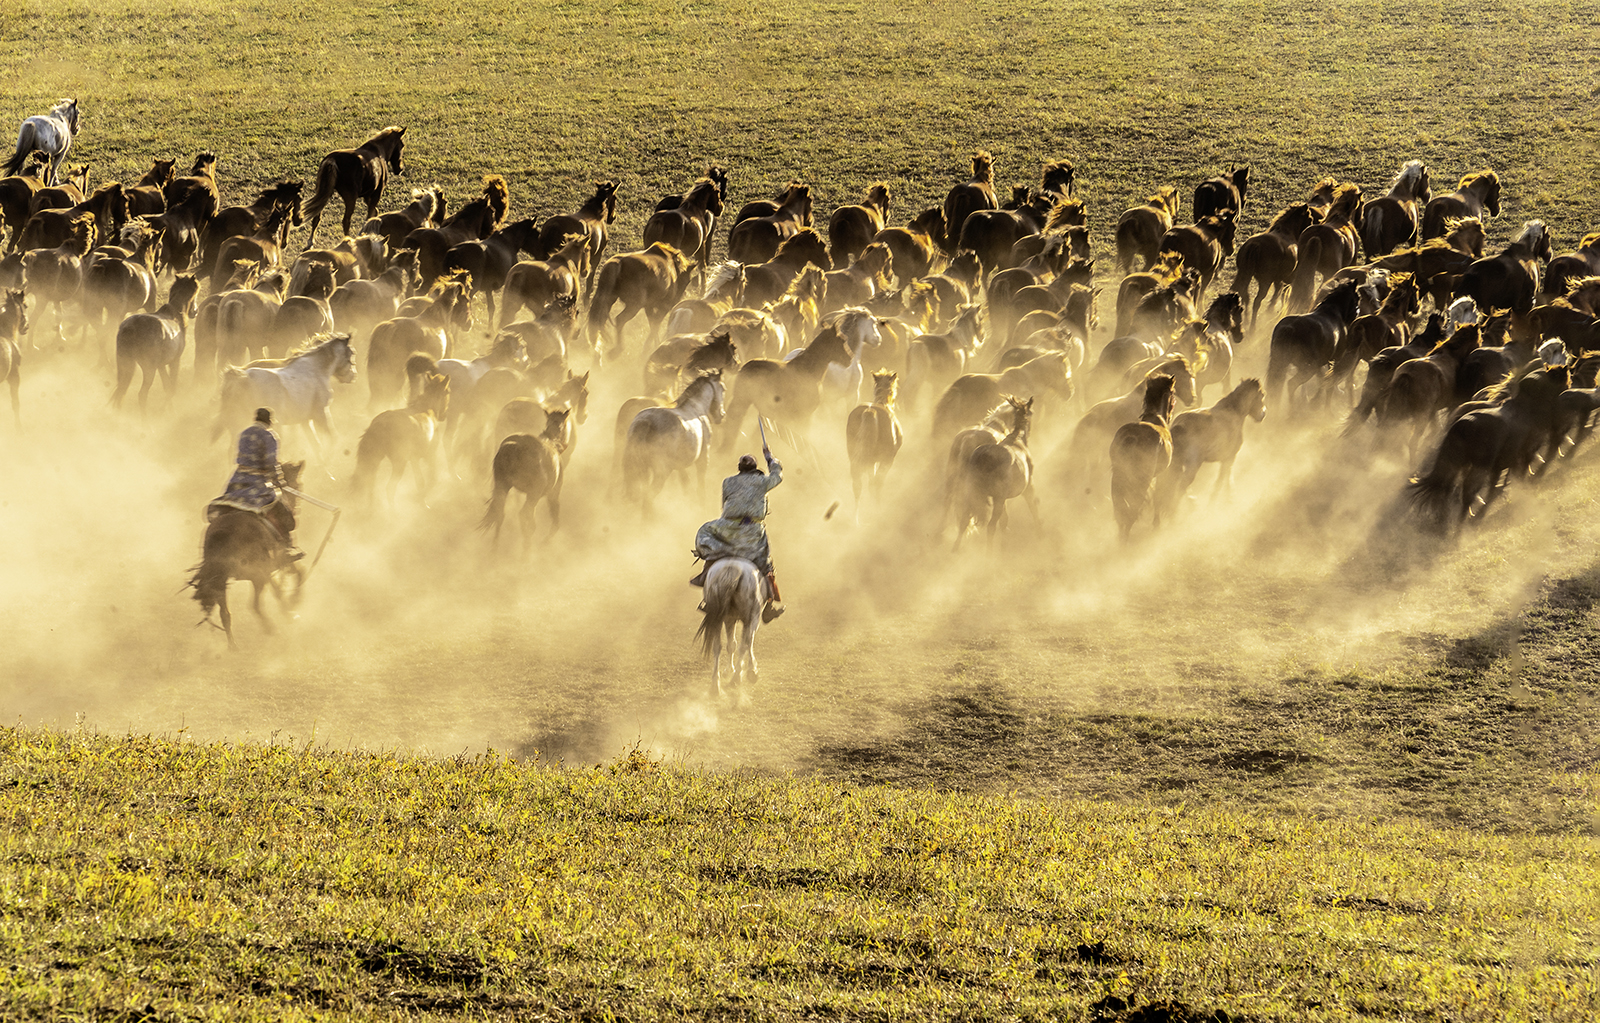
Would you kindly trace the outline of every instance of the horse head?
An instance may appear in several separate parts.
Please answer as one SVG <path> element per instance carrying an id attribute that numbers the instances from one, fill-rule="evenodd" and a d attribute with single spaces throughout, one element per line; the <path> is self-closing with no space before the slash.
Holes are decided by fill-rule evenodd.
<path id="1" fill-rule="evenodd" d="M 1071 160 L 1061 160 L 1045 164 L 1042 171 L 1041 192 L 1047 194 L 1053 193 L 1065 196 L 1073 195 L 1075 185 L 1074 180 L 1075 168 Z"/>
<path id="2" fill-rule="evenodd" d="M 333 376 L 341 382 L 350 383 L 355 380 L 357 373 L 354 362 L 354 355 L 351 343 L 351 337 L 347 332 L 333 335 L 328 343 L 334 346 L 335 360 Z"/>
<path id="3" fill-rule="evenodd" d="M 76 98 L 64 98 L 52 110 L 52 114 L 58 116 L 67 126 L 70 134 L 75 136 L 79 130 L 79 113 L 78 102 Z"/>
<path id="4" fill-rule="evenodd" d="M 403 138 L 406 128 L 401 126 L 390 126 L 383 131 L 382 135 L 393 139 L 393 144 L 385 155 L 390 168 L 395 174 L 400 175 L 404 173 L 402 153 L 404 143 Z"/>
<path id="5" fill-rule="evenodd" d="M 218 158 L 215 153 L 207 151 L 198 154 L 192 166 L 189 176 L 198 177 L 215 177 L 215 169 Z"/>

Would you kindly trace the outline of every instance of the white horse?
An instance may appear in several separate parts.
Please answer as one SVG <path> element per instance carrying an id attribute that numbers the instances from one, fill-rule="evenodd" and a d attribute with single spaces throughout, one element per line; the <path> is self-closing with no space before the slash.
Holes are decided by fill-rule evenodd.
<path id="1" fill-rule="evenodd" d="M 753 648 L 754 637 L 760 625 L 765 598 L 765 582 L 755 565 L 746 559 L 730 557 L 717 560 L 708 567 L 704 587 L 704 616 L 696 635 L 702 642 L 703 653 L 711 660 L 711 694 L 714 699 L 722 695 L 720 661 L 725 632 L 730 654 L 731 685 L 738 686 L 757 682 L 757 664 Z M 735 626 L 741 624 L 744 629 L 735 647 Z"/>
<path id="2" fill-rule="evenodd" d="M 673 407 L 647 408 L 637 414 L 628 427 L 622 462 L 625 492 L 629 500 L 640 499 L 646 516 L 650 512 L 652 501 L 672 473 L 697 465 L 700 485 L 703 491 L 708 467 L 712 424 L 722 423 L 724 416 L 724 388 L 720 370 L 711 370 L 690 383 Z"/>
<path id="3" fill-rule="evenodd" d="M 862 365 L 863 354 L 867 345 L 877 346 L 882 340 L 878 319 L 870 310 L 855 305 L 826 315 L 820 320 L 823 326 L 834 325 L 845 341 L 852 360 L 844 365 L 829 363 L 825 369 L 822 384 L 823 393 L 826 399 L 844 401 L 853 406 L 860 401 L 860 390 L 866 374 Z"/>
<path id="4" fill-rule="evenodd" d="M 61 99 L 47 114 L 30 116 L 22 122 L 15 153 L 6 165 L 6 175 L 16 175 L 33 151 L 47 152 L 51 160 L 46 185 L 53 186 L 58 183 L 58 170 L 78 130 L 79 116 L 76 98 Z"/>
<path id="5" fill-rule="evenodd" d="M 223 376 L 220 414 L 213 427 L 213 440 L 227 427 L 249 422 L 255 408 L 263 406 L 273 408 L 276 422 L 282 424 L 304 424 L 320 450 L 323 434 L 333 434 L 327 411 L 332 397 L 332 379 L 350 384 L 356 375 L 349 334 L 334 334 L 326 340 L 284 361 L 281 367 L 228 368 Z"/>

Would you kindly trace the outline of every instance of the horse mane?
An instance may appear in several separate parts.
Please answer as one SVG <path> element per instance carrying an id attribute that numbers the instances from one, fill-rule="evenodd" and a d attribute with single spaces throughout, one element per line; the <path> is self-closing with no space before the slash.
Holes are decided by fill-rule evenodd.
<path id="1" fill-rule="evenodd" d="M 887 182 L 879 181 L 871 185 L 867 190 L 865 204 L 878 206 L 887 211 L 891 201 L 891 192 Z"/>
<path id="2" fill-rule="evenodd" d="M 1227 395 L 1216 403 L 1212 408 L 1234 410 L 1244 405 L 1253 394 L 1264 392 L 1259 378 L 1250 377 L 1244 379 Z"/>
<path id="3" fill-rule="evenodd" d="M 917 233 L 935 236 L 942 235 L 945 223 L 943 209 L 939 207 L 932 207 L 919 212 L 909 223 L 908 230 Z"/>
<path id="4" fill-rule="evenodd" d="M 198 154 L 191 168 L 189 176 L 205 176 L 214 177 L 215 165 L 218 159 L 216 153 L 206 151 Z"/>
<path id="5" fill-rule="evenodd" d="M 1378 313 L 1402 311 L 1407 303 L 1407 294 L 1415 296 L 1419 290 L 1412 274 L 1404 272 L 1392 273 L 1388 278 L 1390 290 L 1380 305 Z"/>
<path id="6" fill-rule="evenodd" d="M 988 150 L 977 150 L 972 157 L 972 180 L 977 183 L 993 185 L 993 158 Z"/>
<path id="7" fill-rule="evenodd" d="M 813 264 L 808 264 L 806 268 L 791 281 L 784 294 L 783 298 L 792 298 L 798 301 L 819 301 L 825 282 L 824 272 Z"/>
<path id="8" fill-rule="evenodd" d="M 808 244 L 819 246 L 824 245 L 821 237 L 814 228 L 807 227 L 800 230 L 781 242 L 775 254 L 774 259 L 799 249 L 801 245 Z"/>
<path id="9" fill-rule="evenodd" d="M 493 227 L 499 229 L 509 209 L 509 187 L 504 177 L 497 174 L 490 174 L 483 178 L 484 189 L 482 198 L 493 214 Z"/>
<path id="10" fill-rule="evenodd" d="M 1493 185 L 1499 185 L 1498 173 L 1489 169 L 1470 173 L 1460 180 L 1457 191 L 1465 191 L 1480 182 L 1484 182 Z"/>
<path id="11" fill-rule="evenodd" d="M 1512 244 L 1521 245 L 1525 242 L 1533 244 L 1548 233 L 1543 222 L 1539 220 L 1531 220 L 1524 223 L 1522 230 Z"/>
<path id="12" fill-rule="evenodd" d="M 1164 414 L 1166 406 L 1171 396 L 1175 382 L 1173 376 L 1163 373 L 1157 373 L 1146 378 L 1141 420 Z"/>
<path id="13" fill-rule="evenodd" d="M 1361 189 L 1352 182 L 1343 182 L 1337 186 L 1328 214 L 1324 218 L 1323 223 L 1330 224 L 1341 220 L 1347 222 L 1353 215 L 1361 200 Z"/>
<path id="14" fill-rule="evenodd" d="M 1390 184 L 1392 190 L 1403 184 L 1408 184 L 1414 187 L 1415 183 L 1425 172 L 1425 164 L 1420 160 L 1413 159 L 1405 162 Z"/>
<path id="15" fill-rule="evenodd" d="M 502 331 L 496 338 L 492 345 L 489 353 L 490 357 L 504 356 L 514 353 L 518 348 L 522 348 L 525 354 L 526 348 L 525 342 L 520 334 L 512 331 Z"/>
<path id="16" fill-rule="evenodd" d="M 382 129 L 364 143 L 365 146 L 369 146 L 397 135 L 403 135 L 406 129 L 400 126 L 391 125 Z"/>
<path id="17" fill-rule="evenodd" d="M 688 384 L 675 402 L 675 407 L 682 408 L 701 385 L 711 386 L 717 381 L 721 379 L 722 369 L 711 369 L 703 372 Z"/>
<path id="18" fill-rule="evenodd" d="M 580 215 L 587 214 L 598 216 L 603 215 L 608 198 L 615 193 L 617 186 L 616 182 L 609 180 L 595 181 L 593 185 L 595 190 L 592 196 L 583 203 L 579 210 Z"/>
<path id="19" fill-rule="evenodd" d="M 1577 246 L 1579 250 L 1583 250 L 1596 247 L 1600 247 L 1600 231 L 1585 234 Z"/>
<path id="20" fill-rule="evenodd" d="M 306 340 L 298 347 L 290 352 L 285 358 L 285 363 L 292 360 L 311 355 L 323 349 L 340 342 L 350 345 L 351 335 L 346 332 L 328 332 L 314 335 Z"/>
<path id="21" fill-rule="evenodd" d="M 1600 276 L 1587 276 L 1579 278 L 1569 278 L 1567 284 L 1567 295 L 1571 295 L 1587 287 L 1600 284 Z M 1555 301 L 1561 301 L 1560 298 Z"/>
<path id="22" fill-rule="evenodd" d="M 707 280 L 703 293 L 706 297 L 714 294 L 734 281 L 738 279 L 743 268 L 742 264 L 732 260 L 726 260 L 715 267 Z"/>

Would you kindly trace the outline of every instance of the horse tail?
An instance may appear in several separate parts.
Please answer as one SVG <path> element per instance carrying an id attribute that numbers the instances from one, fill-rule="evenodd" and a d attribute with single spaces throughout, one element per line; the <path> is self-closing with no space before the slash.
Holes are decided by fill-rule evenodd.
<path id="1" fill-rule="evenodd" d="M 1292 304 L 1296 309 L 1310 309 L 1314 301 L 1318 268 L 1322 258 L 1323 243 L 1319 236 L 1313 235 L 1304 244 L 1299 252 L 1291 290 Z"/>
<path id="2" fill-rule="evenodd" d="M 208 529 L 201 562 L 188 582 L 195 592 L 194 597 L 200 605 L 204 618 L 209 619 L 214 608 L 223 602 L 230 573 L 228 563 L 217 548 L 222 546 Z"/>
<path id="3" fill-rule="evenodd" d="M 497 541 L 504 517 L 505 507 L 512 485 L 512 471 L 509 463 L 516 445 L 509 439 L 502 441 L 493 458 L 493 491 L 487 505 L 485 515 L 478 525 L 479 530 L 494 529 Z"/>
<path id="4" fill-rule="evenodd" d="M 337 188 L 338 167 L 334 160 L 325 158 L 319 167 L 315 192 L 304 204 L 302 210 L 302 217 L 315 223 L 320 217 L 325 207 L 331 200 Z M 308 248 L 311 241 L 308 237 Z"/>
<path id="5" fill-rule="evenodd" d="M 702 657 L 707 660 L 711 659 L 715 642 L 724 619 L 728 613 L 739 588 L 737 584 L 730 586 L 713 584 L 708 571 L 703 597 L 704 609 L 702 621 L 696 632 L 695 637 L 701 644 Z"/>
<path id="6" fill-rule="evenodd" d="M 369 492 L 375 480 L 377 469 L 387 452 L 383 432 L 379 428 L 379 423 L 376 418 L 363 433 L 357 445 L 357 461 L 352 480 L 352 488 L 358 496 Z"/>
<path id="7" fill-rule="evenodd" d="M 1473 459 L 1473 453 L 1464 432 L 1451 427 L 1441 441 L 1431 466 L 1427 472 L 1411 478 L 1407 485 L 1407 496 L 1413 509 L 1440 526 L 1445 523 L 1451 497 L 1456 485 Z"/>
<path id="8" fill-rule="evenodd" d="M 1423 397 L 1419 392 L 1419 382 L 1414 373 L 1396 374 L 1379 400 L 1377 410 L 1378 422 L 1386 424 L 1399 420 L 1416 418 L 1423 409 Z"/>
<path id="9" fill-rule="evenodd" d="M 603 327 L 610 317 L 610 310 L 616 299 L 616 292 L 621 271 L 621 264 L 615 260 L 609 260 L 601 268 L 597 278 L 588 313 L 588 333 L 591 344 L 598 338 Z"/>

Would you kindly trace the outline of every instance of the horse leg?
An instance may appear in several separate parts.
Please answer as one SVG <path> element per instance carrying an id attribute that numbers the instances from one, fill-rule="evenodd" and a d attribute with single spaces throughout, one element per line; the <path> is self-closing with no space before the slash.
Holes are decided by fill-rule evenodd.
<path id="1" fill-rule="evenodd" d="M 148 409 L 148 394 L 154 383 L 158 371 L 147 363 L 141 365 L 142 376 L 139 398 L 141 417 L 147 417 Z"/>
<path id="2" fill-rule="evenodd" d="M 1231 474 L 1235 458 L 1229 458 L 1219 462 L 1219 471 L 1216 483 L 1212 493 L 1212 501 L 1216 500 L 1225 492 L 1231 493 Z M 1186 471 L 1188 482 L 1192 482 L 1195 473 Z"/>
<path id="3" fill-rule="evenodd" d="M 227 587 L 225 581 L 218 594 L 218 600 L 219 618 L 231 649 L 238 649 L 231 629 L 232 617 L 227 598 Z"/>
<path id="4" fill-rule="evenodd" d="M 720 670 L 720 660 L 723 643 L 723 627 L 720 622 L 716 623 L 707 622 L 706 627 L 710 630 L 711 648 L 711 679 L 710 694 L 713 700 L 718 699 L 721 695 Z"/>
<path id="5" fill-rule="evenodd" d="M 252 580 L 253 588 L 253 597 L 252 608 L 261 620 L 264 631 L 269 635 L 274 634 L 275 630 L 271 622 L 265 614 L 261 604 L 261 598 L 264 586 L 264 580 Z"/>

